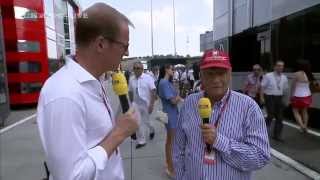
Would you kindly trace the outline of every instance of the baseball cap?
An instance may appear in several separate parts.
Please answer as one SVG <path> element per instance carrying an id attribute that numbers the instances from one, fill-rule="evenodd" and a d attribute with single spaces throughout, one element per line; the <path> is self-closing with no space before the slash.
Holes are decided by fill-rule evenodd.
<path id="1" fill-rule="evenodd" d="M 215 67 L 219 68 L 232 69 L 232 66 L 231 66 L 228 54 L 224 53 L 224 52 L 212 49 L 207 51 L 206 50 L 201 60 L 200 65 L 200 69 L 206 69 Z"/>

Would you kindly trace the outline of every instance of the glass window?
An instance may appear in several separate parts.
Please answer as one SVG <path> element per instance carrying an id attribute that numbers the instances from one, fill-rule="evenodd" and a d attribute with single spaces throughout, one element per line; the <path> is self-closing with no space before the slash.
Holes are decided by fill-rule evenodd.
<path id="1" fill-rule="evenodd" d="M 22 7 L 15 6 L 14 8 L 15 18 L 18 19 L 31 20 L 35 20 L 33 21 L 37 20 L 38 16 L 36 11 L 34 10 L 29 9 Z"/>
<path id="2" fill-rule="evenodd" d="M 3 104 L 7 102 L 7 98 L 6 79 L 5 65 L 4 58 L 4 51 L 2 35 L 2 30 L 0 26 L 0 104 Z M 2 24 L 1 19 L 1 14 L 0 15 L 0 25 Z M 1 12 L 0 10 L 0 14 Z M 0 9 L 1 10 L 1 7 Z"/>
<path id="3" fill-rule="evenodd" d="M 0 61 L 0 104 L 6 103 L 6 79 L 4 69 L 4 62 L 2 61 Z M 1 53 L 0 55 L 1 57 Z"/>
<path id="4" fill-rule="evenodd" d="M 46 33 L 47 37 L 48 38 L 52 40 L 56 41 L 56 32 L 53 30 L 47 27 L 46 29 Z"/>
<path id="5" fill-rule="evenodd" d="M 34 82 L 36 83 L 21 83 L 21 93 L 31 93 L 40 92 L 42 85 L 42 83 L 38 82 Z"/>
<path id="6" fill-rule="evenodd" d="M 18 40 L 17 44 L 18 52 L 40 52 L 40 43 L 36 41 L 20 40 Z"/>
<path id="7" fill-rule="evenodd" d="M 68 3 L 68 13 L 69 21 L 68 19 L 69 27 L 69 32 L 70 44 L 71 52 L 69 53 L 74 54 L 75 54 L 75 37 L 74 22 L 74 17 L 76 14 L 74 13 L 76 13 Z"/>
<path id="8" fill-rule="evenodd" d="M 250 25 L 249 24 L 249 17 L 248 8 L 248 4 L 242 4 L 244 5 L 240 6 L 233 11 L 234 15 L 233 13 L 234 18 L 233 23 L 232 29 L 233 27 L 233 34 L 236 34 L 241 32 L 246 29 L 248 29 Z"/>
<path id="9" fill-rule="evenodd" d="M 13 73 L 39 73 L 41 70 L 41 64 L 39 62 L 31 61 L 20 61 L 18 62 L 11 62 L 7 64 L 8 70 L 8 72 Z"/>
<path id="10" fill-rule="evenodd" d="M 70 45 L 70 40 L 68 40 L 66 39 L 65 43 L 65 47 L 66 51 L 68 48 L 70 51 L 71 46 Z"/>
<path id="11" fill-rule="evenodd" d="M 55 29 L 55 27 L 54 12 L 53 1 L 51 0 L 44 0 L 44 6 L 45 20 L 46 26 L 52 29 Z"/>
<path id="12" fill-rule="evenodd" d="M 64 17 L 67 16 L 67 2 L 65 1 L 60 0 L 58 1 L 54 1 L 54 5 L 55 23 L 56 27 L 55 30 L 58 36 L 62 36 L 62 43 L 64 40 Z M 59 44 L 59 39 L 57 39 L 57 40 Z"/>
<path id="13" fill-rule="evenodd" d="M 259 26 L 264 24 L 270 21 L 271 19 L 271 0 L 254 0 L 253 3 L 254 8 L 253 11 L 253 22 L 254 26 Z"/>
<path id="14" fill-rule="evenodd" d="M 56 42 L 50 39 L 47 39 L 47 46 L 48 58 L 51 59 L 58 59 L 57 50 L 57 46 Z"/>
<path id="15" fill-rule="evenodd" d="M 70 55 L 71 54 L 71 50 L 70 49 L 66 49 L 66 55 Z"/>
<path id="16" fill-rule="evenodd" d="M 69 34 L 69 24 L 68 17 L 64 17 L 64 29 L 65 37 L 66 41 L 68 39 L 70 39 Z"/>
<path id="17" fill-rule="evenodd" d="M 291 15 L 280 19 L 279 21 L 275 21 L 272 25 L 273 33 L 272 52 L 275 52 L 273 56 L 274 60 L 280 59 L 285 61 L 285 65 L 286 71 L 294 71 L 296 67 L 297 60 L 301 59 L 305 59 L 309 61 L 313 72 L 320 72 L 320 56 L 319 52 L 320 46 L 319 34 L 320 30 L 320 23 L 319 19 L 320 15 L 320 5 L 319 5 Z"/>
<path id="18" fill-rule="evenodd" d="M 214 3 L 214 7 L 215 5 L 214 10 L 215 18 L 217 18 L 223 15 L 228 12 L 229 12 L 229 1 L 225 0 L 215 0 Z"/>
<path id="19" fill-rule="evenodd" d="M 11 92 L 14 93 L 19 93 L 24 94 L 31 93 L 35 93 L 40 91 L 42 86 L 42 83 L 38 82 L 34 82 L 32 83 L 9 83 L 9 87 Z"/>
<path id="20" fill-rule="evenodd" d="M 219 40 L 223 38 L 228 37 L 229 33 L 229 22 L 228 17 L 229 17 L 228 15 L 230 14 L 225 14 L 225 15 L 216 19 L 215 20 L 215 25 L 214 40 Z"/>

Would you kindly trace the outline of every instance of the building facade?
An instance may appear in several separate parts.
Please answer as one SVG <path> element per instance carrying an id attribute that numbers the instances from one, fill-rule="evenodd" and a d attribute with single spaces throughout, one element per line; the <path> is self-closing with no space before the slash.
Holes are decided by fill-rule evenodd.
<path id="1" fill-rule="evenodd" d="M 314 67 L 313 72 L 320 72 L 320 54 L 316 52 L 320 47 L 320 0 L 314 0 L 303 1 L 299 0 L 214 0 L 214 45 L 216 49 L 222 49 L 230 53 L 235 72 L 236 71 L 246 71 L 250 70 L 252 64 L 257 63 L 261 64 L 266 70 L 271 70 L 274 62 L 281 59 L 286 63 L 287 71 L 292 71 L 296 61 L 301 58 L 308 59 Z"/>
<path id="2" fill-rule="evenodd" d="M 285 70 L 290 80 L 298 59 L 304 59 L 309 60 L 312 66 L 312 71 L 319 82 L 320 78 L 320 53 L 318 53 L 320 48 L 320 0 L 309 0 L 305 1 L 301 0 L 214 0 L 214 17 L 213 21 L 214 27 L 214 48 L 223 50 L 229 53 L 233 67 L 232 89 L 242 89 L 244 80 L 247 74 L 251 69 L 253 64 L 260 64 L 266 72 L 272 71 L 274 63 L 278 60 L 285 61 Z M 320 94 L 313 94 L 313 100 L 310 119 L 318 119 L 320 116 Z M 320 123 L 311 122 L 311 126 L 320 128 Z"/>
<path id="3" fill-rule="evenodd" d="M 211 49 L 214 47 L 213 35 L 213 31 L 207 31 L 203 34 L 200 34 L 200 51 L 203 52 L 206 50 Z"/>
<path id="4" fill-rule="evenodd" d="M 37 102 L 40 90 L 46 79 L 61 66 L 63 57 L 67 54 L 74 53 L 75 49 L 74 31 L 73 24 L 75 18 L 79 11 L 79 6 L 77 2 L 73 0 L 2 0 L 0 4 L 2 11 L 3 29 L 5 49 L 8 83 L 10 98 L 10 105 L 33 104 Z"/>

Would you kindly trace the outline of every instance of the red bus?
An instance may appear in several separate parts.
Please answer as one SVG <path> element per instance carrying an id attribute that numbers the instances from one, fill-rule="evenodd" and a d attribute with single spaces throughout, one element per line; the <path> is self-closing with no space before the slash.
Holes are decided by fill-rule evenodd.
<path id="1" fill-rule="evenodd" d="M 73 0 L 11 0 L 2 0 L 0 4 L 2 16 L 7 70 L 10 104 L 13 105 L 32 104 L 37 103 L 40 90 L 43 84 L 50 74 L 56 71 L 59 67 L 59 59 L 64 56 L 73 52 L 75 48 L 73 26 L 73 21 L 75 16 L 79 10 L 79 4 Z"/>

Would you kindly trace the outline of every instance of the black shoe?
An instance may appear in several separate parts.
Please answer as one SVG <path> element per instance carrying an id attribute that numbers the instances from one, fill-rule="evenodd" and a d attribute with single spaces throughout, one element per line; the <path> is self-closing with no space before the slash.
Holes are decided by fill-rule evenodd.
<path id="1" fill-rule="evenodd" d="M 155 135 L 155 132 L 153 132 L 149 134 L 150 141 L 151 140 L 153 140 Z"/>
<path id="2" fill-rule="evenodd" d="M 137 139 L 136 134 L 135 132 L 132 136 L 131 134 L 131 139 L 136 140 Z"/>
<path id="3" fill-rule="evenodd" d="M 145 143 L 143 144 L 138 144 L 136 145 L 136 149 L 138 149 L 143 147 L 147 144 Z"/>

